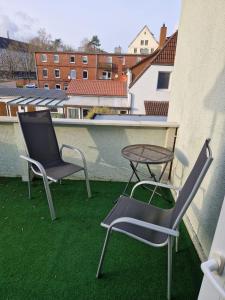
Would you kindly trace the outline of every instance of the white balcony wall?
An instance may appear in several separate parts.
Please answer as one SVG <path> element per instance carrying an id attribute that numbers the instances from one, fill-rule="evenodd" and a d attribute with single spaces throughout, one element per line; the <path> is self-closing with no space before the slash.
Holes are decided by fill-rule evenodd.
<path id="1" fill-rule="evenodd" d="M 88 96 L 70 96 L 69 100 L 66 103 L 67 106 L 72 105 L 72 106 L 87 107 L 106 107 L 121 108 L 125 108 L 129 109 L 130 108 L 130 104 L 128 100 L 128 97 L 113 97 L 107 96 L 109 97 L 103 96 L 90 96 L 86 95 Z"/>
<path id="2" fill-rule="evenodd" d="M 129 91 L 132 95 L 131 96 L 132 100 L 131 101 L 131 114 L 145 114 L 144 100 L 151 101 L 170 101 L 170 89 L 172 82 L 172 76 L 173 66 L 157 65 L 151 65 L 145 72 L 130 89 Z M 169 87 L 168 89 L 157 89 L 158 75 L 159 71 L 164 72 L 171 72 Z"/>
<path id="3" fill-rule="evenodd" d="M 187 213 L 186 223 L 193 239 L 198 246 L 199 253 L 206 256 L 208 255 L 213 237 L 224 195 L 225 189 L 225 141 L 224 137 L 225 127 L 225 34 L 223 34 L 225 26 L 225 0 L 184 0 L 179 28 L 175 67 L 173 74 L 173 83 L 171 89 L 171 98 L 170 102 L 168 120 L 179 122 L 180 124 L 176 146 L 177 159 L 174 164 L 173 181 L 175 185 L 183 183 L 189 173 L 205 139 L 211 137 L 211 144 L 214 160 L 190 208 Z"/>
<path id="4" fill-rule="evenodd" d="M 121 149 L 125 146 L 136 143 L 147 143 L 165 146 L 172 149 L 173 145 L 175 132 L 177 124 L 173 123 L 159 122 L 134 122 L 123 121 L 122 123 L 117 121 L 96 121 L 94 120 L 72 121 L 68 119 L 55 119 L 54 124 L 59 145 L 63 143 L 76 146 L 82 150 L 86 157 L 90 178 L 93 180 L 100 180 L 127 181 L 131 172 L 128 161 L 121 156 Z M 24 153 L 24 146 L 22 137 L 18 123 L 16 118 L 1 117 L 0 120 L 0 176 L 22 176 L 25 181 L 27 178 L 26 164 L 19 158 L 19 154 Z M 65 159 L 72 162 L 79 163 L 73 152 L 68 150 L 64 154 Z M 73 178 L 83 178 L 81 173 L 77 173 Z M 159 173 L 160 167 L 158 167 L 154 170 Z"/>

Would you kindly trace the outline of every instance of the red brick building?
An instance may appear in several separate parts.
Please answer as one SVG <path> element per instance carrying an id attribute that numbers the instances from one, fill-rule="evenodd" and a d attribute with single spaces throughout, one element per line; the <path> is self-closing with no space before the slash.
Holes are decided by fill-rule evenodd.
<path id="1" fill-rule="evenodd" d="M 100 79 L 105 80 L 109 79 L 114 80 L 126 80 L 125 75 L 127 70 L 147 56 L 145 55 L 124 54 L 106 53 L 96 53 L 72 52 L 36 52 L 35 57 L 37 73 L 38 85 L 39 88 L 61 89 L 67 89 L 69 83 L 71 79 L 96 80 Z"/>

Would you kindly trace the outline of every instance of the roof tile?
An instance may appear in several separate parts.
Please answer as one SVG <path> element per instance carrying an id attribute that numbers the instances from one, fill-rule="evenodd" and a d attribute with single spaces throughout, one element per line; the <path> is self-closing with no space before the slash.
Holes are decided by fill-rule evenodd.
<path id="1" fill-rule="evenodd" d="M 70 95 L 80 95 L 101 96 L 121 96 L 123 97 L 127 96 L 127 86 L 126 82 L 109 80 L 79 80 L 75 79 L 70 81 L 67 92 Z"/>

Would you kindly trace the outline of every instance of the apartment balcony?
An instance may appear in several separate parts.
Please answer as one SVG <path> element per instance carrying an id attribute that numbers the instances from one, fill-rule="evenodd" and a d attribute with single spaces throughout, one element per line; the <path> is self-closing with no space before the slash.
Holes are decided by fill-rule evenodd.
<path id="1" fill-rule="evenodd" d="M 112 63 L 98 62 L 98 68 L 101 69 L 112 71 L 116 70 L 118 68 L 116 64 Z"/>
<path id="2" fill-rule="evenodd" d="M 1 272 L 2 298 L 19 299 L 72 299 L 165 299 L 167 278 L 166 270 L 167 248 L 156 249 L 119 234 L 114 234 L 109 248 L 105 265 L 105 274 L 104 278 L 97 280 L 95 276 L 97 266 L 106 229 L 101 228 L 100 224 L 114 204 L 114 200 L 121 194 L 131 171 L 128 162 L 121 157 L 121 149 L 128 144 L 145 142 L 173 148 L 175 133 L 178 125 L 174 123 L 160 122 L 137 122 L 125 121 L 121 124 L 116 121 L 76 121 L 55 119 L 54 124 L 59 144 L 65 143 L 75 145 L 81 149 L 86 155 L 93 196 L 90 200 L 86 197 L 85 182 L 79 177 L 71 177 L 78 180 L 65 180 L 60 184 L 52 184 L 51 188 L 58 219 L 52 223 L 50 218 L 42 181 L 35 178 L 32 184 L 32 199 L 28 200 L 27 183 L 20 178 L 27 179 L 26 166 L 18 155 L 24 152 L 23 142 L 18 123 L 16 118 L 0 117 L 0 156 L 1 160 L 0 177 L 0 191 L 1 253 L 0 260 Z M 200 286 L 202 277 L 199 266 L 200 262 L 183 223 L 181 227 L 180 251 L 174 255 L 173 292 L 174 299 L 196 299 Z M 163 191 L 164 196 L 171 200 L 167 201 L 161 197 L 154 197 L 155 204 L 167 208 L 171 206 L 173 199 L 170 193 Z M 147 191 L 140 189 L 138 197 L 144 201 L 148 198 Z M 77 162 L 70 152 L 65 152 L 66 159 Z M 155 172 L 160 172 L 160 168 L 155 168 Z"/>

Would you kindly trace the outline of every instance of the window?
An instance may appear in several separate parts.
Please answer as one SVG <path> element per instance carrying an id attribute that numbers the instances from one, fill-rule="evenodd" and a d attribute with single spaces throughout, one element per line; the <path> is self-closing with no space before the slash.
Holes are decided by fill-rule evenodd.
<path id="1" fill-rule="evenodd" d="M 170 72 L 159 72 L 158 75 L 157 89 L 167 89 L 169 88 Z"/>
<path id="2" fill-rule="evenodd" d="M 138 53 L 137 52 L 137 48 L 134 48 L 134 54 Z"/>
<path id="3" fill-rule="evenodd" d="M 64 90 L 67 90 L 68 88 L 68 83 L 64 83 Z"/>
<path id="4" fill-rule="evenodd" d="M 54 70 L 55 78 L 60 78 L 60 70 L 59 69 L 56 69 Z"/>
<path id="5" fill-rule="evenodd" d="M 70 70 L 70 79 L 76 79 L 76 70 Z"/>
<path id="6" fill-rule="evenodd" d="M 108 56 L 107 59 L 107 63 L 110 63 L 111 65 L 112 61 L 112 56 Z"/>
<path id="7" fill-rule="evenodd" d="M 149 49 L 147 48 L 140 48 L 140 53 L 143 54 L 149 54 Z"/>
<path id="8" fill-rule="evenodd" d="M 44 89 L 49 89 L 49 84 L 47 83 L 44 84 Z"/>
<path id="9" fill-rule="evenodd" d="M 125 57 L 122 57 L 122 65 L 125 65 L 126 61 Z"/>
<path id="10" fill-rule="evenodd" d="M 46 78 L 48 77 L 48 69 L 43 69 L 42 72 L 43 77 Z"/>
<path id="11" fill-rule="evenodd" d="M 67 108 L 67 114 L 68 118 L 79 119 L 80 119 L 80 109 L 78 108 Z"/>
<path id="12" fill-rule="evenodd" d="M 148 45 L 148 40 L 145 40 L 145 45 Z"/>
<path id="13" fill-rule="evenodd" d="M 127 114 L 127 110 L 122 110 L 121 109 L 120 114 L 125 115 L 123 114 Z"/>
<path id="14" fill-rule="evenodd" d="M 83 64 L 87 64 L 88 62 L 88 57 L 86 56 L 82 56 L 82 60 Z"/>
<path id="15" fill-rule="evenodd" d="M 54 54 L 53 58 L 54 62 L 55 63 L 59 63 L 59 55 L 58 54 Z"/>
<path id="16" fill-rule="evenodd" d="M 137 57 L 136 62 L 137 60 L 137 63 L 141 61 L 143 59 L 141 57 Z"/>
<path id="17" fill-rule="evenodd" d="M 83 79 L 88 79 L 88 71 L 87 70 L 83 70 Z"/>
<path id="18" fill-rule="evenodd" d="M 155 52 L 154 51 L 154 48 L 151 48 L 151 53 Z"/>
<path id="19" fill-rule="evenodd" d="M 89 111 L 91 110 L 87 108 L 82 108 L 82 117 L 83 119 L 87 117 L 85 116 L 87 116 Z"/>
<path id="20" fill-rule="evenodd" d="M 73 55 L 74 56 L 70 56 L 70 63 L 75 63 L 75 56 Z"/>
<path id="21" fill-rule="evenodd" d="M 45 54 L 41 54 L 41 61 L 43 62 L 47 62 L 47 55 Z"/>
<path id="22" fill-rule="evenodd" d="M 103 71 L 102 74 L 102 79 L 107 80 L 107 79 L 111 79 L 111 72 L 107 71 Z"/>
<path id="23" fill-rule="evenodd" d="M 60 84 L 56 84 L 55 87 L 55 89 L 61 89 L 61 85 Z"/>
<path id="24" fill-rule="evenodd" d="M 141 40 L 141 45 L 144 45 L 144 40 Z"/>

